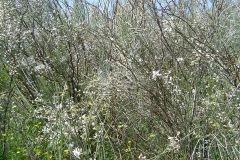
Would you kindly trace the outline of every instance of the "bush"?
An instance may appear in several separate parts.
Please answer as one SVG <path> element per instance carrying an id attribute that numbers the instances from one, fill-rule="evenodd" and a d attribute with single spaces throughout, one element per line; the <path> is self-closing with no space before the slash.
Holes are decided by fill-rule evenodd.
<path id="1" fill-rule="evenodd" d="M 0 49 L 1 53 L 0 86 L 0 139 L 3 147 L 0 151 L 2 159 L 158 159 L 239 159 L 239 117 L 240 61 L 238 40 L 239 42 L 239 4 L 235 1 L 228 0 L 208 2 L 201 0 L 191 1 L 187 0 L 177 1 L 101 1 L 92 4 L 86 1 L 35 0 L 15 1 L 7 0 L 0 3 Z"/>

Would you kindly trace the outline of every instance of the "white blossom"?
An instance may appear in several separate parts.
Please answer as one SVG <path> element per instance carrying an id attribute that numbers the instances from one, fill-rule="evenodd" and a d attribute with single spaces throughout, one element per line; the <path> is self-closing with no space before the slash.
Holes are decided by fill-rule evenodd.
<path id="1" fill-rule="evenodd" d="M 192 94 L 196 95 L 194 94 L 196 94 L 196 89 L 192 89 Z"/>
<path id="2" fill-rule="evenodd" d="M 69 145 L 69 148 L 73 148 L 74 146 L 73 142 L 72 144 L 71 142 Z"/>
<path id="3" fill-rule="evenodd" d="M 145 156 L 141 153 L 138 158 L 140 159 L 138 160 L 146 160 L 146 156 Z"/>
<path id="4" fill-rule="evenodd" d="M 34 69 L 37 73 L 38 72 L 47 68 L 46 67 L 44 64 L 40 64 L 36 66 L 35 65 Z"/>
<path id="5" fill-rule="evenodd" d="M 76 158 L 80 158 L 80 157 L 82 150 L 83 149 L 76 148 L 73 150 L 73 154 Z"/>
<path id="6" fill-rule="evenodd" d="M 182 57 L 178 57 L 177 60 L 178 62 L 182 62 L 184 59 Z"/>
<path id="7" fill-rule="evenodd" d="M 180 149 L 180 145 L 178 137 L 179 137 L 180 133 L 178 130 L 176 137 L 175 135 L 175 137 L 171 137 L 169 136 L 168 138 L 170 142 L 170 147 L 177 151 Z"/>
<path id="8" fill-rule="evenodd" d="M 160 71 L 161 70 L 155 70 L 157 71 L 152 71 L 152 79 L 155 80 L 156 80 L 157 77 L 161 76 Z"/>

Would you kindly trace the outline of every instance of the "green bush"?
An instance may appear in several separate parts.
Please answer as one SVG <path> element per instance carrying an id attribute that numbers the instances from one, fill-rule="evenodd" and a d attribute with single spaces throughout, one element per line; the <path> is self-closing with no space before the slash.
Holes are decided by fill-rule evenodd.
<path id="1" fill-rule="evenodd" d="M 113 1 L 101 0 L 92 4 L 86 1 L 34 0 L 15 1 L 10 0 L 0 2 L 0 127 L 0 159 L 88 159 L 137 159 L 141 160 L 150 159 L 239 159 L 239 124 L 240 81 L 239 26 L 239 3 L 233 0 L 211 1 L 199 0 L 147 1 L 141 0 Z"/>

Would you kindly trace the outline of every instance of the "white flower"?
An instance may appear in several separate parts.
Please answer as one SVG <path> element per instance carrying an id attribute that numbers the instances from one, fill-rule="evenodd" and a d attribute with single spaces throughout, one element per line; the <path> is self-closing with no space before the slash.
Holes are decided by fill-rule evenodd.
<path id="1" fill-rule="evenodd" d="M 70 143 L 69 146 L 71 148 L 75 147 L 74 146 L 74 144 Z"/>
<path id="2" fill-rule="evenodd" d="M 138 158 L 140 159 L 138 160 L 146 160 L 146 156 L 145 156 L 141 153 Z"/>
<path id="3" fill-rule="evenodd" d="M 62 109 L 63 105 L 62 107 L 62 104 L 58 104 L 60 105 L 56 105 L 57 110 L 58 109 Z"/>
<path id="4" fill-rule="evenodd" d="M 76 148 L 73 150 L 73 154 L 76 158 L 80 158 L 80 157 L 82 150 L 83 149 Z"/>
<path id="5" fill-rule="evenodd" d="M 240 137 L 237 141 L 236 139 L 236 144 L 240 144 Z"/>
<path id="6" fill-rule="evenodd" d="M 159 74 L 160 70 L 155 70 L 157 71 L 152 71 L 152 79 L 155 80 L 156 80 L 157 77 L 161 76 L 160 72 Z"/>
<path id="7" fill-rule="evenodd" d="M 45 125 L 47 126 L 44 126 L 42 130 L 44 134 L 48 134 L 50 132 L 50 128 L 49 125 Z"/>
<path id="8" fill-rule="evenodd" d="M 196 93 L 196 89 L 192 89 L 192 92 L 195 96 Z"/>
<path id="9" fill-rule="evenodd" d="M 177 60 L 178 62 L 182 62 L 184 59 L 182 57 L 178 57 Z"/>
<path id="10" fill-rule="evenodd" d="M 37 72 L 38 72 L 45 69 L 47 67 L 43 64 L 38 64 L 40 65 L 35 66 L 34 70 Z"/>
<path id="11" fill-rule="evenodd" d="M 180 149 L 179 139 L 176 137 L 168 137 L 168 138 L 170 142 L 170 147 L 171 147 L 177 151 Z"/>

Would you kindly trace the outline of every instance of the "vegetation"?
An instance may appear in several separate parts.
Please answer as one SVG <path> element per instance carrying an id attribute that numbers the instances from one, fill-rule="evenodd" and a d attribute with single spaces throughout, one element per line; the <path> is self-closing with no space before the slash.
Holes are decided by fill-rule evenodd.
<path id="1" fill-rule="evenodd" d="M 0 160 L 49 160 L 54 159 L 59 160 L 90 159 L 102 160 L 129 159 L 150 160 L 223 159 L 240 159 L 240 38 L 240 5 L 238 1 L 230 0 L 132 0 L 100 0 L 95 3 L 79 0 L 1 0 L 0 6 Z"/>

